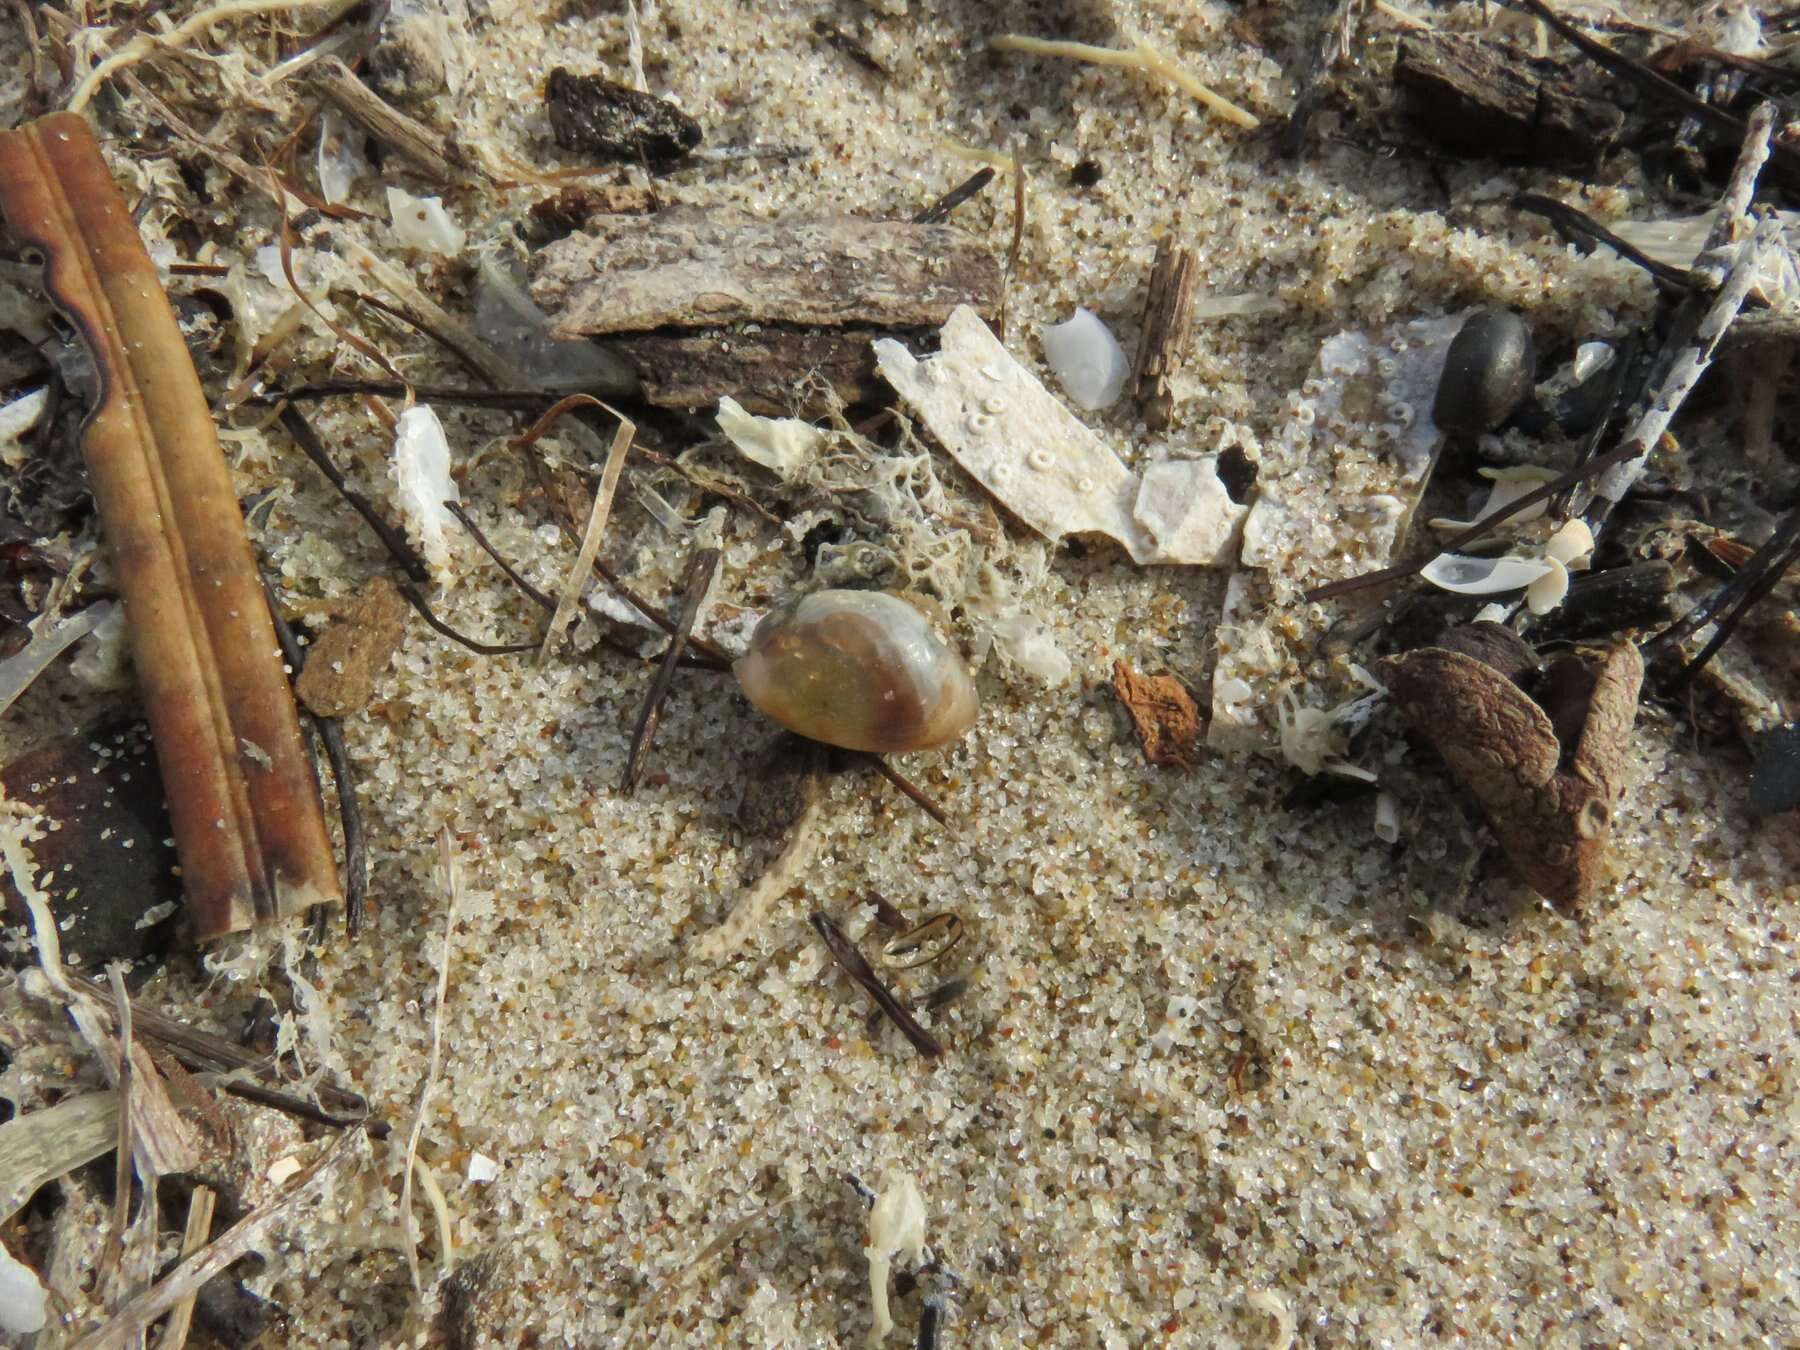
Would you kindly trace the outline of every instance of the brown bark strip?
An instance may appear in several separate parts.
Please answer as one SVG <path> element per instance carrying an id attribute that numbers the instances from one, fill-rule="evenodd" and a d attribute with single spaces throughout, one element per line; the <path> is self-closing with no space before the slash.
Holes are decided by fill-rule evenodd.
<path id="1" fill-rule="evenodd" d="M 0 137 L 0 211 L 23 242 L 44 252 L 46 290 L 87 340 L 102 378 L 102 393 L 84 436 L 85 457 L 129 620 L 133 653 L 167 792 L 196 938 L 203 941 L 342 897 L 316 784 L 302 747 L 297 718 L 233 488 L 205 398 L 165 294 L 84 119 L 57 113 Z"/>
<path id="2" fill-rule="evenodd" d="M 1160 241 L 1146 295 L 1141 342 L 1134 377 L 1135 392 L 1147 427 L 1153 431 L 1164 430 L 1169 424 L 1174 402 L 1170 379 L 1184 359 L 1192 321 L 1193 298 L 1197 276 L 1197 261 L 1193 252 L 1166 239 Z"/>

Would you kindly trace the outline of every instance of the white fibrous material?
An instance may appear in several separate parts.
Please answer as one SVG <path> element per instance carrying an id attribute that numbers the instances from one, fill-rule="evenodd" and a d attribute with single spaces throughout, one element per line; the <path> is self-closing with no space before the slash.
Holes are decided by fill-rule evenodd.
<path id="1" fill-rule="evenodd" d="M 371 174 L 372 168 L 362 150 L 363 132 L 334 109 L 326 109 L 321 116 L 316 166 L 322 196 L 328 204 L 340 204 L 348 198 L 356 179 Z"/>
<path id="2" fill-rule="evenodd" d="M 91 689 L 108 690 L 124 688 L 130 681 L 128 629 L 123 604 L 109 600 L 94 608 L 104 611 L 94 624 L 88 640 L 81 645 L 70 665 L 71 672 Z"/>
<path id="3" fill-rule="evenodd" d="M 30 430 L 42 415 L 47 403 L 47 388 L 40 388 L 12 401 L 0 408 L 0 460 L 7 468 L 16 469 L 23 466 L 27 453 L 23 440 L 24 433 Z"/>
<path id="4" fill-rule="evenodd" d="M 450 453 L 444 430 L 435 412 L 428 405 L 416 404 L 401 413 L 396 428 L 395 450 L 391 474 L 397 489 L 397 501 L 406 523 L 408 536 L 437 575 L 447 567 L 451 556 L 447 531 L 456 523 L 444 506 L 446 501 L 460 501 L 459 490 L 450 476 Z"/>
<path id="5" fill-rule="evenodd" d="M 390 186 L 386 192 L 394 236 L 401 246 L 449 256 L 460 254 L 465 246 L 466 234 L 448 215 L 440 198 L 414 197 L 401 189 Z"/>
<path id="6" fill-rule="evenodd" d="M 500 1167 L 497 1161 L 478 1151 L 473 1151 L 470 1156 L 466 1173 L 468 1181 L 473 1184 L 484 1184 L 496 1180 L 500 1173 Z"/>
<path id="7" fill-rule="evenodd" d="M 1017 666 L 1027 674 L 1049 685 L 1062 685 L 1072 674 L 1072 659 L 1059 647 L 1047 623 L 1032 615 L 1014 612 L 995 621 L 989 626 L 995 648 L 1006 661 Z"/>
<path id="8" fill-rule="evenodd" d="M 812 460 L 827 438 L 823 431 L 797 418 L 772 418 L 748 413 L 729 396 L 720 398 L 716 420 L 720 429 L 738 450 L 755 463 L 769 469 L 785 481 L 791 479 Z"/>
<path id="9" fill-rule="evenodd" d="M 0 1246 L 0 1331 L 10 1335 L 25 1335 L 41 1331 L 46 1324 L 46 1291 L 35 1272 L 17 1260 L 4 1246 Z"/>
<path id="10" fill-rule="evenodd" d="M 951 456 L 1017 518 L 1052 542 L 1068 534 L 1099 533 L 1115 539 L 1138 563 L 1207 564 L 1226 562 L 1246 510 L 1232 502 L 1217 477 L 1215 460 L 1169 461 L 1152 467 L 1141 481 L 1118 456 L 1010 355 L 972 308 L 959 305 L 940 331 L 940 352 L 921 361 L 892 338 L 873 343 L 882 375 L 916 412 Z"/>
<path id="11" fill-rule="evenodd" d="M 1097 411 L 1110 406 L 1119 398 L 1130 365 L 1117 339 L 1097 316 L 1085 308 L 1077 308 L 1073 317 L 1063 324 L 1043 328 L 1041 337 L 1046 360 L 1072 401 L 1085 411 Z"/>
<path id="12" fill-rule="evenodd" d="M 1481 467 L 1478 473 L 1492 482 L 1487 500 L 1468 522 L 1438 517 L 1428 522 L 1433 529 L 1455 534 L 1468 530 L 1478 522 L 1559 477 L 1556 470 L 1527 465 L 1514 467 Z M 1520 511 L 1504 523 L 1509 526 L 1539 519 L 1548 509 L 1548 501 L 1540 501 Z"/>
<path id="13" fill-rule="evenodd" d="M 892 1259 L 898 1253 L 912 1266 L 923 1262 L 925 1211 L 922 1195 L 914 1178 L 909 1173 L 893 1172 L 870 1210 L 867 1253 L 874 1320 L 868 1340 L 870 1346 L 879 1345 L 894 1325 L 889 1311 L 887 1285 Z"/>
<path id="14" fill-rule="evenodd" d="M 1343 757 L 1348 748 L 1348 737 L 1338 724 L 1338 714 L 1360 704 L 1362 700 L 1356 699 L 1328 710 L 1302 706 L 1291 692 L 1284 691 L 1278 710 L 1281 750 L 1284 758 L 1310 776 L 1326 773 L 1372 782 L 1378 778 L 1374 773 L 1351 764 Z"/>

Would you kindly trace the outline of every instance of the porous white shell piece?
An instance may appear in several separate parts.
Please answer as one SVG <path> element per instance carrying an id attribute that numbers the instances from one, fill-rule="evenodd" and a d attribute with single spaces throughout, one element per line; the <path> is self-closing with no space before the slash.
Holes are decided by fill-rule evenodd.
<path id="1" fill-rule="evenodd" d="M 737 449 L 752 461 L 774 472 L 784 480 L 790 479 L 813 458 L 825 441 L 825 433 L 798 418 L 772 418 L 749 413 L 729 396 L 720 398 L 716 420 L 721 430 Z"/>
<path id="2" fill-rule="evenodd" d="M 47 387 L 35 390 L 0 407 L 0 462 L 8 468 L 20 468 L 24 462 L 26 452 L 22 438 L 37 422 L 47 404 Z"/>
<path id="3" fill-rule="evenodd" d="M 41 1331 L 47 1323 L 46 1290 L 33 1270 L 19 1261 L 4 1247 L 0 1245 L 0 1333 L 11 1335 L 25 1335 Z"/>
<path id="4" fill-rule="evenodd" d="M 1064 323 L 1043 328 L 1041 336 L 1045 359 L 1072 401 L 1085 411 L 1096 411 L 1111 406 L 1119 397 L 1130 366 L 1123 349 L 1105 324 L 1087 308 L 1077 308 L 1073 317 Z"/>
<path id="5" fill-rule="evenodd" d="M 915 1179 L 906 1172 L 892 1172 L 870 1211 L 867 1249 L 874 1320 L 868 1340 L 870 1346 L 878 1345 L 894 1326 L 889 1310 L 887 1291 L 888 1274 L 893 1256 L 900 1253 L 915 1267 L 923 1261 L 926 1214 L 922 1195 Z"/>
<path id="6" fill-rule="evenodd" d="M 1488 498 L 1480 510 L 1467 522 L 1434 517 L 1428 524 L 1434 529 L 1450 533 L 1460 533 L 1473 527 L 1476 523 L 1561 476 L 1555 470 L 1537 466 L 1483 467 L 1477 471 L 1492 482 Z M 1525 508 L 1506 522 L 1508 526 L 1538 519 L 1548 510 L 1549 501 L 1542 501 Z"/>
<path id="7" fill-rule="evenodd" d="M 1444 553 L 1438 555 L 1422 568 L 1420 575 L 1431 584 L 1454 593 L 1468 595 L 1498 594 L 1524 589 L 1553 570 L 1549 559 L 1530 559 L 1513 556 L 1486 558 Z"/>
<path id="8" fill-rule="evenodd" d="M 449 531 L 455 525 L 454 517 L 443 507 L 446 501 L 460 501 L 460 493 L 450 474 L 450 453 L 443 426 L 429 405 L 416 404 L 401 413 L 396 426 L 395 452 L 390 472 L 397 489 L 397 502 L 405 521 L 409 540 L 418 548 L 436 575 L 450 564 Z"/>
<path id="9" fill-rule="evenodd" d="M 995 646 L 1005 660 L 1020 667 L 1024 672 L 1047 684 L 1058 685 L 1065 683 L 1072 673 L 1072 661 L 1056 641 L 1048 625 L 1036 616 L 1017 611 L 992 621 L 990 630 Z"/>
<path id="10" fill-rule="evenodd" d="M 1140 484 L 1119 457 L 1011 356 L 971 307 L 958 305 L 940 331 L 940 352 L 921 361 L 894 339 L 877 339 L 873 345 L 881 374 L 909 404 L 951 456 L 1026 525 L 1053 541 L 1071 533 L 1101 533 L 1116 539 L 1140 562 L 1156 551 L 1131 513 Z"/>
<path id="11" fill-rule="evenodd" d="M 356 179 L 369 175 L 373 170 L 362 149 L 363 132 L 334 109 L 325 109 L 320 118 L 320 135 L 317 153 L 317 172 L 322 195 L 328 204 L 339 204 L 348 199 Z"/>
<path id="12" fill-rule="evenodd" d="M 390 186 L 387 190 L 387 200 L 395 239 L 402 246 L 449 256 L 460 254 L 465 246 L 466 234 L 447 214 L 439 197 L 415 197 L 401 189 Z"/>
<path id="13" fill-rule="evenodd" d="M 1232 501 L 1217 473 L 1216 456 L 1193 460 L 1167 460 L 1151 464 L 1142 473 L 1132 515 L 1150 539 L 1154 553 L 1139 561 L 1218 565 L 1230 565 L 1237 553 L 1239 539 L 1249 508 Z"/>

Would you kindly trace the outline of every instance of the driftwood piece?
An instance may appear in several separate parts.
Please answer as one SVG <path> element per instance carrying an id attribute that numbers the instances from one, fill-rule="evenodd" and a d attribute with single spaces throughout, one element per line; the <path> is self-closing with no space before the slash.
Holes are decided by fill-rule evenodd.
<path id="1" fill-rule="evenodd" d="M 1534 682 L 1540 694 L 1536 701 L 1502 671 L 1458 650 L 1424 647 L 1382 663 L 1387 685 L 1406 723 L 1438 751 L 1458 781 L 1474 795 L 1509 860 L 1527 884 L 1561 908 L 1578 913 L 1599 889 L 1644 668 L 1637 647 L 1626 641 L 1601 654 L 1573 653 L 1560 658 Z"/>
<path id="2" fill-rule="evenodd" d="M 552 319 L 552 336 L 560 339 L 707 327 L 744 322 L 823 326 L 915 327 L 940 324 L 959 303 L 991 315 L 999 300 L 999 264 L 974 236 L 952 226 L 838 217 L 767 221 L 737 210 L 676 207 L 648 217 L 619 217 L 547 246 L 533 261 L 532 295 Z"/>
<path id="3" fill-rule="evenodd" d="M 1433 34 L 1408 37 L 1402 41 L 1393 77 L 1413 124 L 1425 137 L 1459 155 L 1585 168 L 1593 166 L 1620 136 L 1625 117 L 1614 105 L 1581 95 L 1551 68 L 1530 61 L 1494 44 Z"/>
<path id="4" fill-rule="evenodd" d="M 553 70 L 546 83 L 546 110 L 557 144 L 565 150 L 584 153 L 598 162 L 618 160 L 655 162 L 681 158 L 696 148 L 704 138 L 701 125 L 670 102 L 599 76 L 579 74 L 560 67 Z"/>
<path id="5" fill-rule="evenodd" d="M 196 936 L 202 941 L 342 898 L 318 789 L 301 741 L 296 705 L 281 664 L 258 573 L 207 402 L 166 295 L 86 121 L 60 113 L 0 137 L 0 208 L 17 236 L 46 255 L 45 288 L 81 333 L 102 373 L 102 398 L 85 426 L 84 452 L 127 615 L 134 659 L 161 766 Z"/>
<path id="6" fill-rule="evenodd" d="M 797 396 L 811 378 L 827 383 L 849 405 L 874 400 L 882 391 L 871 344 L 876 337 L 895 336 L 894 330 L 863 327 L 801 328 L 778 325 L 759 325 L 743 329 L 711 327 L 685 333 L 632 335 L 608 345 L 635 370 L 644 398 L 653 405 L 685 408 L 715 405 L 722 396 L 734 397 L 749 412 L 783 417 L 795 413 Z M 901 330 L 898 337 L 912 339 L 915 330 Z"/>
<path id="7" fill-rule="evenodd" d="M 1191 326 L 1197 263 L 1194 253 L 1165 237 L 1159 245 L 1146 295 L 1141 341 L 1134 376 L 1134 388 L 1147 427 L 1154 431 L 1167 428 L 1174 404 L 1171 380 L 1184 358 Z"/>

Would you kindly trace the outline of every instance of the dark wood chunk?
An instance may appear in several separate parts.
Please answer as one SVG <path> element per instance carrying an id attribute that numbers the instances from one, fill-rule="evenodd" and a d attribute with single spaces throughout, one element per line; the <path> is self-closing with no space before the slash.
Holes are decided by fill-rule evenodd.
<path id="1" fill-rule="evenodd" d="M 662 161 L 684 157 L 701 143 L 703 135 L 700 124 L 669 102 L 595 75 L 580 75 L 560 67 L 550 74 L 546 87 L 547 112 L 556 141 L 565 150 L 581 153 L 597 160 Z"/>

